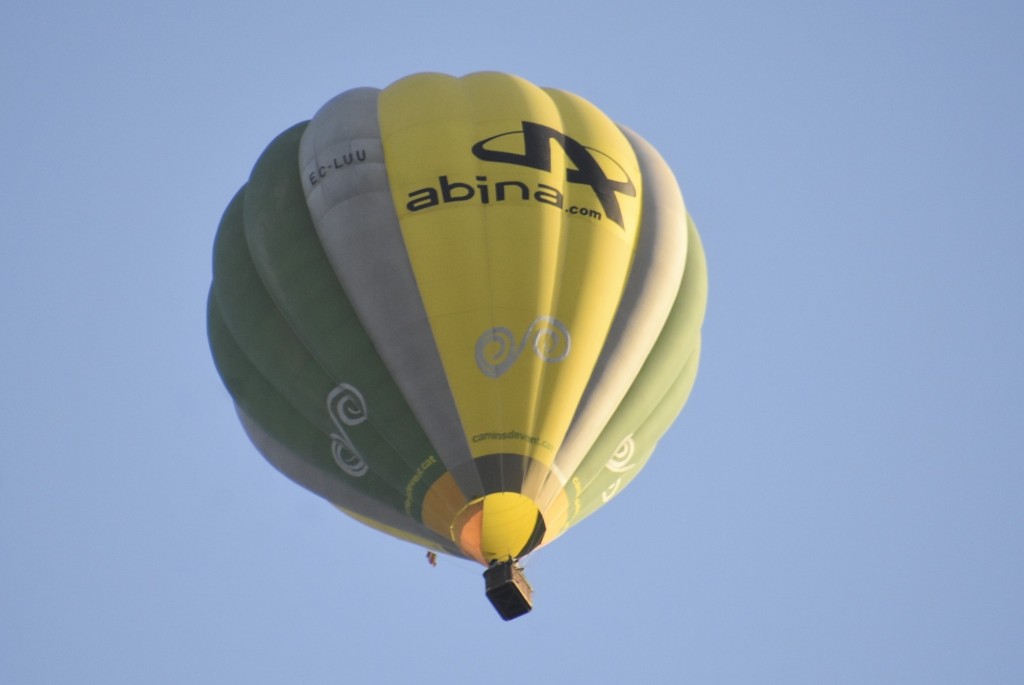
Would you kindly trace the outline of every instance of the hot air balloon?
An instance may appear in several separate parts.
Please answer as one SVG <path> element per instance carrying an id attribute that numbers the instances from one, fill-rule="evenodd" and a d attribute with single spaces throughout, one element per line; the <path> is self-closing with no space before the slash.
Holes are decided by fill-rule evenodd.
<path id="1" fill-rule="evenodd" d="M 432 73 L 409 76 L 383 89 L 358 88 L 342 93 L 270 143 L 225 211 L 214 243 L 213 278 L 208 303 L 208 335 L 215 363 L 247 435 L 266 459 L 283 474 L 368 526 L 421 546 L 483 564 L 486 594 L 506 621 L 530 610 L 533 602 L 518 561 L 552 541 L 617 495 L 637 475 L 688 398 L 697 370 L 707 287 L 704 253 L 673 174 L 652 146 L 580 97 L 502 73 L 484 72 L 458 78 Z"/>

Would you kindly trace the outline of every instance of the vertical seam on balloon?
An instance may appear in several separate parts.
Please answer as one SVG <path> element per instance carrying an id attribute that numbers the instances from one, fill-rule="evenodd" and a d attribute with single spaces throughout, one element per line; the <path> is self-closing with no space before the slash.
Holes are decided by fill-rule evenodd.
<path id="1" fill-rule="evenodd" d="M 540 300 L 536 302 L 539 316 L 557 319 L 555 308 L 560 300 L 562 287 L 561 275 L 564 271 L 566 256 L 566 247 L 567 215 L 563 212 L 559 212 L 556 231 L 555 263 L 552 273 L 550 289 L 547 294 L 546 302 Z M 534 372 L 530 385 L 528 423 L 525 429 L 526 435 L 540 435 L 538 429 L 540 400 L 548 372 L 552 370 L 547 363 L 533 364 Z M 543 96 L 545 105 L 550 106 L 557 120 L 555 130 L 564 131 L 564 117 L 559 105 L 547 90 L 534 86 L 538 94 Z M 525 488 L 527 481 L 527 473 L 541 465 L 529 464 L 524 474 L 522 487 Z M 566 192 L 566 183 L 564 177 L 559 184 L 560 192 Z M 550 474 L 550 470 L 545 466 L 542 481 Z M 560 445 L 555 445 L 552 460 L 556 457 Z M 544 218 L 544 229 L 548 228 L 547 224 L 553 220 Z M 544 294 L 540 291 L 537 298 L 543 298 Z M 542 235 L 540 244 L 545 244 Z M 529 495 L 532 499 L 537 493 Z M 559 312 L 563 317 L 565 313 Z"/>
<path id="2" fill-rule="evenodd" d="M 686 267 L 683 272 L 683 282 L 678 291 L 668 319 L 651 352 L 620 405 L 576 469 L 580 469 L 598 450 L 607 448 L 611 438 L 628 433 L 635 433 L 643 419 L 656 410 L 657 402 L 649 400 L 644 406 L 650 407 L 639 418 L 633 417 L 628 425 L 618 425 L 629 417 L 628 413 L 636 403 L 629 395 L 650 386 L 652 376 L 656 381 L 665 375 L 650 365 L 661 366 L 665 364 L 665 350 L 690 349 L 690 353 L 676 368 L 671 379 L 658 394 L 659 399 L 669 392 L 688 363 L 695 350 L 699 351 L 700 341 L 700 331 L 706 299 L 700 293 L 706 280 L 704 268 L 704 255 L 695 227 L 687 215 L 687 228 L 689 239 Z M 695 307 L 689 307 L 695 294 L 698 299 Z M 679 340 L 669 338 L 686 334 L 689 329 L 689 335 Z M 579 520 L 578 516 L 567 523 L 574 526 Z M 576 497 L 583 493 L 581 488 Z"/>
<path id="3" fill-rule="evenodd" d="M 485 270 L 487 281 L 487 316 L 491 331 L 499 326 L 494 296 L 495 288 L 494 250 L 491 249 L 492 239 L 486 216 L 486 207 L 481 203 L 476 209 L 480 224 L 479 228 L 483 237 L 482 246 L 482 253 L 487 266 Z M 458 80 L 460 91 L 464 99 L 464 104 L 472 114 L 471 120 L 477 123 L 479 108 L 476 103 L 477 91 L 476 83 L 464 78 Z M 495 424 L 502 427 L 505 408 L 502 395 L 497 384 L 490 383 L 485 386 L 490 388 L 489 394 L 495 410 Z M 474 141 L 480 139 L 480 126 L 475 124 L 472 131 L 472 139 L 467 147 L 471 147 Z M 499 462 L 499 483 L 505 488 L 505 480 L 503 462 Z M 477 161 L 474 166 L 482 172 L 481 162 Z M 466 435 L 466 440 L 470 441 L 470 436 Z M 474 461 L 478 458 L 475 454 Z"/>
<path id="4" fill-rule="evenodd" d="M 247 258 L 256 276 L 262 287 L 264 294 L 297 343 L 320 370 L 325 378 L 330 379 L 336 384 L 339 380 L 334 377 L 310 347 L 307 341 L 274 296 L 273 291 L 267 284 L 265 277 L 253 256 L 253 251 L 250 242 L 250 232 L 244 229 L 248 223 L 245 217 L 243 196 L 243 209 L 241 219 L 242 241 L 247 252 Z M 404 477 L 397 481 L 393 477 L 398 475 L 382 469 L 380 462 L 375 466 L 367 462 L 367 469 L 372 473 L 383 483 L 396 492 L 401 500 L 405 493 Z M 415 467 L 404 459 L 399 451 L 395 449 L 383 430 L 376 423 L 372 422 L 373 429 L 399 456 L 399 463 L 409 469 L 410 476 L 415 474 Z M 330 439 L 331 429 L 324 430 L 304 412 L 296 411 L 316 429 Z M 268 382 L 283 399 L 287 397 L 278 384 L 272 382 L 254 362 L 253 366 L 266 378 Z M 261 155 L 254 169 L 258 166 L 265 157 Z M 308 125 L 305 121 L 301 128 L 303 133 Z M 251 357 L 245 352 L 245 348 L 239 345 L 243 352 L 252 361 Z M 299 145 L 295 144 L 294 148 L 297 154 Z M 292 127 L 289 132 L 295 131 L 297 127 Z M 281 139 L 280 135 L 275 141 Z"/>
<path id="5" fill-rule="evenodd" d="M 692 389 L 692 382 L 686 383 L 687 378 L 692 373 L 695 377 L 696 371 L 695 365 L 699 359 L 699 344 L 690 353 L 673 380 L 655 402 L 651 402 L 648 409 L 631 430 L 627 429 L 629 438 L 649 428 L 650 424 L 659 418 L 659 410 L 667 397 L 677 390 L 681 390 L 680 383 L 684 383 L 687 387 L 683 403 Z M 595 457 L 603 466 L 595 472 L 591 478 L 580 486 L 579 492 L 581 496 L 597 483 L 613 455 L 609 454 L 599 455 L 591 451 L 587 453 L 577 468 L 581 467 Z M 620 493 L 637 475 L 646 463 L 658 440 L 654 440 L 646 457 L 635 459 L 635 468 L 631 476 L 620 485 L 604 503 Z M 581 510 L 578 515 L 569 519 L 569 527 L 580 522 L 600 506 Z"/>
<path id="6" fill-rule="evenodd" d="M 455 482 L 467 502 L 480 495 L 481 491 L 479 479 L 471 468 L 472 464 L 472 452 L 462 423 L 463 419 L 459 411 L 451 381 L 447 375 L 432 322 L 424 300 L 420 280 L 412 264 L 412 260 L 396 207 L 395 217 L 397 233 L 406 257 L 415 290 L 423 315 L 423 321 L 429 335 L 434 354 L 433 359 L 439 372 L 439 380 L 443 382 L 443 388 L 446 392 L 446 404 L 450 406 L 453 417 L 459 422 L 458 427 L 452 429 L 452 443 L 458 442 L 462 453 L 467 459 L 462 462 L 450 462 L 456 455 L 438 451 L 437 456 L 445 466 L 446 470 L 455 475 Z M 381 119 L 380 99 L 378 102 L 378 124 L 381 134 L 381 146 L 387 163 L 387 140 L 385 140 L 383 127 L 380 123 Z M 394 202 L 390 175 L 386 173 L 388 195 L 393 206 Z M 410 405 L 419 421 L 420 415 L 416 412 L 423 409 L 420 403 L 410 400 Z M 475 487 L 468 483 L 465 489 L 460 479 L 468 476 L 476 479 Z M 455 82 L 455 78 L 432 74 L 430 78 L 439 77 Z"/>
<path id="7" fill-rule="evenodd" d="M 294 411 L 295 416 L 309 426 L 313 432 L 329 438 L 329 431 L 325 431 L 307 414 L 301 411 L 287 399 L 288 395 L 282 391 L 280 387 L 253 359 L 246 347 L 240 341 L 238 335 L 228 317 L 224 316 L 225 309 L 221 303 L 216 287 L 218 280 L 223 284 L 223 279 L 214 279 L 213 298 L 224 326 L 225 331 L 231 338 L 238 351 L 255 372 L 263 381 L 268 388 L 274 392 L 282 403 Z M 394 490 L 393 483 L 371 468 L 370 472 L 377 478 L 379 482 Z M 296 460 L 302 463 L 308 463 L 288 446 L 287 451 L 296 457 Z M 283 445 L 282 441 L 260 426 L 261 431 Z M 339 477 L 339 482 L 347 483 L 352 489 L 359 490 L 352 481 L 344 480 Z M 277 308 L 268 292 L 265 297 Z M 397 494 L 402 495 L 401 490 L 396 490 Z M 251 263 L 251 252 L 248 257 Z M 265 291 L 266 286 L 261 284 Z M 322 369 L 327 377 L 326 370 Z M 241 405 L 237 405 L 241 411 Z"/>
<path id="8" fill-rule="evenodd" d="M 443 463 L 447 472 L 453 471 L 446 462 L 447 451 L 442 451 L 432 435 L 428 433 L 417 411 L 423 409 L 422 405 L 412 401 L 418 397 L 422 397 L 422 393 L 410 395 L 405 392 L 408 388 L 403 387 L 388 362 L 388 358 L 382 353 L 378 345 L 379 341 L 361 318 L 358 308 L 352 306 L 355 319 L 366 330 L 371 346 L 375 349 L 385 372 L 394 384 L 413 420 L 419 424 L 431 448 L 432 454 Z M 370 162 L 380 167 L 384 182 L 382 187 L 371 191 L 368 195 L 381 195 L 383 203 L 394 212 L 394 203 L 386 170 L 386 157 L 379 162 Z M 418 457 L 409 456 L 397 447 L 384 430 L 378 430 L 378 434 L 409 468 L 408 476 L 415 477 Z M 384 154 L 383 132 L 379 126 L 381 90 L 373 89 L 375 94 L 373 105 L 374 116 L 377 124 L 375 131 L 362 133 L 375 138 L 379 143 Z M 345 288 L 344 280 L 332 261 L 328 257 L 329 266 L 342 291 L 351 303 L 352 297 Z M 309 139 L 310 153 L 315 156 L 325 142 L 331 140 L 329 135 L 326 139 L 314 138 Z M 396 211 L 393 220 L 397 244 L 404 246 L 399 220 Z M 346 202 L 353 201 L 362 193 L 357 193 L 332 206 L 336 209 L 342 208 Z M 326 204 L 314 219 L 314 224 L 325 219 L 328 208 Z M 323 240 L 320 228 L 316 228 L 315 234 L 326 254 L 330 254 Z M 411 294 L 419 297 L 419 291 L 415 289 L 415 280 L 410 266 L 408 270 L 414 290 Z M 464 497 L 469 498 L 473 493 L 465 493 L 457 480 L 456 485 Z M 426 313 L 421 304 L 420 310 L 423 314 L 423 325 L 427 327 Z M 428 513 L 437 511 L 427 508 Z M 342 136 L 337 140 L 344 140 L 346 136 Z M 408 479 L 402 486 L 407 485 Z"/>
<path id="9" fill-rule="evenodd" d="M 646 149 L 638 148 L 636 143 L 620 125 L 615 125 L 626 138 L 637 161 L 641 198 L 640 216 L 637 225 L 637 235 L 630 258 L 630 262 L 620 297 L 619 307 L 613 316 L 603 346 L 600 351 L 562 443 L 563 447 L 574 448 L 576 443 L 568 441 L 575 436 L 574 430 L 583 410 L 594 400 L 593 390 L 595 382 L 601 381 L 602 372 L 607 366 L 604 362 L 608 343 L 621 317 L 626 315 L 621 308 L 625 302 L 624 298 L 635 279 L 645 277 L 635 271 L 638 251 L 654 230 L 663 229 L 664 217 L 651 216 L 651 207 L 658 202 L 658 195 L 647 178 L 657 176 L 649 159 Z M 562 482 L 556 487 L 550 484 L 550 473 L 537 493 L 543 497 L 542 508 L 550 507 L 569 482 L 563 477 L 558 477 Z M 597 430 L 591 443 L 584 449 L 579 449 L 578 458 L 559 464 L 556 475 L 566 472 L 574 474 L 604 430 Z M 623 392 L 619 401 L 609 414 L 609 418 L 614 415 L 635 379 L 635 375 Z M 572 454 L 558 452 L 555 462 L 564 457 L 572 458 Z M 675 294 L 683 278 L 681 270 Z M 638 375 L 643 365 L 642 361 L 636 370 Z M 551 492 L 544 496 L 549 487 Z M 672 309 L 669 302 L 668 310 Z"/>

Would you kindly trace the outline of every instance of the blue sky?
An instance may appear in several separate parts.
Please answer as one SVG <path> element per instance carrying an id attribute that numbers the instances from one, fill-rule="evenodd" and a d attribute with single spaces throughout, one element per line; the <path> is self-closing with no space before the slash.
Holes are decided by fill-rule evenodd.
<path id="1" fill-rule="evenodd" d="M 1014 683 L 1024 681 L 1024 505 L 1024 303 L 1024 6 L 1016 2 L 522 2 L 517 5 L 305 2 L 31 3 L 14 0 L 0 8 L 0 287 L 3 323 L 0 343 L 0 683 L 260 683 L 505 682 L 804 683 Z M 528 560 L 537 609 L 515 623 L 501 623 L 483 597 L 478 567 L 449 559 L 429 568 L 420 549 L 374 533 L 280 476 L 248 445 L 210 359 L 204 330 L 212 241 L 220 214 L 267 142 L 338 92 L 428 70 L 457 74 L 498 69 L 582 95 L 655 144 L 676 172 L 707 249 L 711 285 L 702 366 L 691 401 L 640 478 L 609 506 Z"/>

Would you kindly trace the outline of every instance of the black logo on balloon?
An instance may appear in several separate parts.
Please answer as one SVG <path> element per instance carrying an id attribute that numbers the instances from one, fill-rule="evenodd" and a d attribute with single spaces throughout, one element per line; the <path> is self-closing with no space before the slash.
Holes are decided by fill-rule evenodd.
<path id="1" fill-rule="evenodd" d="M 601 204 L 601 209 L 576 205 L 566 205 L 561 179 L 550 179 L 553 183 L 533 182 L 505 178 L 492 180 L 482 175 L 469 179 L 439 175 L 436 183 L 409 192 L 405 206 L 408 211 L 417 212 L 452 203 L 472 201 L 486 204 L 520 200 L 538 202 L 558 208 L 569 214 L 597 221 L 606 218 L 625 228 L 618 195 L 636 197 L 636 188 L 623 167 L 605 153 L 589 147 L 552 128 L 532 122 L 523 122 L 522 129 L 498 134 L 480 141 L 472 146 L 472 152 L 480 160 L 524 167 L 552 173 L 555 150 L 560 147 L 566 161 L 564 182 L 589 186 Z M 520 139 L 522 152 L 516 151 Z"/>
<path id="2" fill-rule="evenodd" d="M 475 156 L 484 161 L 513 164 L 544 171 L 551 172 L 553 142 L 558 144 L 572 165 L 566 172 L 566 182 L 590 186 L 600 202 L 606 216 L 620 226 L 625 226 L 618 200 L 617 193 L 631 197 L 636 197 L 636 189 L 623 168 L 606 154 L 582 144 L 564 133 L 538 123 L 524 121 L 522 130 L 505 132 L 482 140 L 473 145 L 472 151 Z M 509 136 L 523 136 L 523 153 L 491 149 L 489 143 Z M 595 157 L 595 153 L 614 164 L 621 172 L 623 180 L 614 180 L 608 177 L 601 165 Z"/>

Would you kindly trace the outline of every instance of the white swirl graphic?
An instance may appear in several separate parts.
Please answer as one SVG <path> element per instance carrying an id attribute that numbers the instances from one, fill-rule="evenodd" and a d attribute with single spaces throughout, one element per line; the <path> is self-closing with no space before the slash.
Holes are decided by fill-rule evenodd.
<path id="1" fill-rule="evenodd" d="M 366 462 L 346 432 L 346 428 L 358 425 L 368 420 L 366 403 L 362 395 L 354 386 L 342 383 L 332 390 L 327 397 L 328 412 L 339 433 L 331 433 L 332 449 L 332 457 L 342 471 L 356 478 L 364 476 L 369 470 Z"/>
<path id="2" fill-rule="evenodd" d="M 517 360 L 531 340 L 534 353 L 544 362 L 555 363 L 562 361 L 568 356 L 571 348 L 571 339 L 567 327 L 555 318 L 548 316 L 540 316 L 533 321 L 518 343 L 513 332 L 505 327 L 495 327 L 484 332 L 478 339 L 476 345 L 476 360 L 479 368 L 487 376 L 497 378 L 504 374 Z"/>
<path id="3" fill-rule="evenodd" d="M 342 434 L 341 435 L 331 433 L 331 439 L 332 455 L 336 464 L 346 473 L 356 478 L 364 476 L 368 471 L 368 466 L 356 449 L 354 445 L 348 440 L 346 435 Z"/>
<path id="4" fill-rule="evenodd" d="M 602 502 L 606 504 L 608 502 L 616 495 L 622 483 L 622 478 L 620 477 L 610 486 L 601 493 Z"/>
<path id="5" fill-rule="evenodd" d="M 621 442 L 605 466 L 609 470 L 616 473 L 623 473 L 635 467 L 635 464 L 630 463 L 635 455 L 635 443 L 633 438 L 633 434 L 629 434 Z"/>

